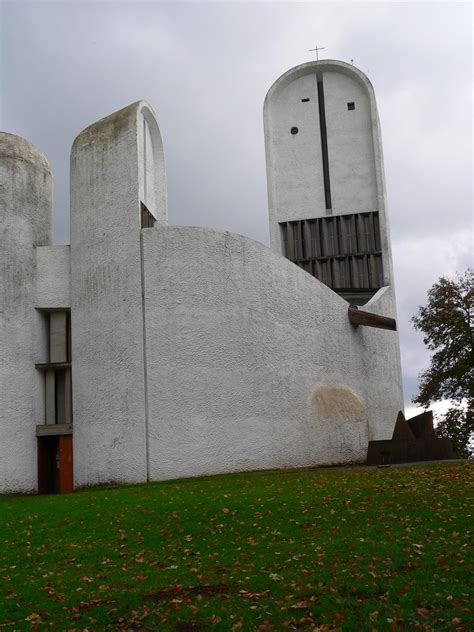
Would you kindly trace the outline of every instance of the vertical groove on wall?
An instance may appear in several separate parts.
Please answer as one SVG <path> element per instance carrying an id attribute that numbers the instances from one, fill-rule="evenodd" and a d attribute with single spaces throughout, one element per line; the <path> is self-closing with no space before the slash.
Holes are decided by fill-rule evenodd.
<path id="1" fill-rule="evenodd" d="M 143 199 L 148 207 L 147 194 L 147 151 L 146 153 L 147 147 L 146 122 L 144 116 L 143 119 L 143 127 L 142 131 L 143 143 L 143 176 L 144 188 Z"/>
<path id="2" fill-rule="evenodd" d="M 146 351 L 147 347 L 146 340 L 146 324 L 145 301 L 145 283 L 144 262 L 143 239 L 143 233 L 140 229 L 140 254 L 141 276 L 142 313 L 143 341 L 143 353 L 144 375 L 144 387 L 145 409 L 145 431 L 146 465 L 146 474 L 147 482 L 150 482 L 150 465 L 149 442 L 149 415 L 148 394 L 147 355 Z"/>
<path id="3" fill-rule="evenodd" d="M 320 130 L 322 154 L 323 172 L 325 199 L 326 210 L 330 212 L 332 211 L 329 168 L 328 151 L 327 135 L 325 111 L 324 90 L 322 75 L 318 74 L 317 79 L 319 114 Z"/>

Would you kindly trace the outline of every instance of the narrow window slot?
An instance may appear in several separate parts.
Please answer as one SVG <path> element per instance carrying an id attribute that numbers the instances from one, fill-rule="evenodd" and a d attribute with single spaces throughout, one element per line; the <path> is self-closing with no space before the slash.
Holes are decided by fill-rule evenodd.
<path id="1" fill-rule="evenodd" d="M 308 102 L 311 100 L 308 98 L 305 98 L 301 99 L 301 102 L 306 103 L 304 102 Z"/>
<path id="2" fill-rule="evenodd" d="M 326 211 L 332 210 L 329 169 L 328 150 L 327 135 L 324 98 L 324 88 L 322 79 L 318 78 L 317 83 L 319 111 L 320 127 L 321 143 L 322 153 L 323 173 Z"/>
<path id="3" fill-rule="evenodd" d="M 141 216 L 141 228 L 150 228 L 154 227 L 156 220 L 155 218 L 143 202 L 140 202 Z"/>

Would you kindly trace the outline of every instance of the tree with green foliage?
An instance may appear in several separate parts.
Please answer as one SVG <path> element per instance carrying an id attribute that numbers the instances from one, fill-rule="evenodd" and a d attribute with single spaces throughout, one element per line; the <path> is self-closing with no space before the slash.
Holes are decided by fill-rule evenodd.
<path id="1" fill-rule="evenodd" d="M 437 436 L 451 438 L 454 450 L 458 456 L 468 457 L 473 454 L 472 441 L 474 433 L 474 271 L 469 269 L 463 274 L 458 274 L 454 280 L 442 276 L 428 291 L 428 300 L 426 306 L 419 308 L 418 312 L 412 319 L 415 328 L 423 333 L 423 342 L 433 353 L 429 367 L 420 374 L 419 393 L 412 399 L 414 403 L 426 408 L 432 403 L 445 399 L 451 400 L 453 405 L 445 415 L 438 417 Z"/>

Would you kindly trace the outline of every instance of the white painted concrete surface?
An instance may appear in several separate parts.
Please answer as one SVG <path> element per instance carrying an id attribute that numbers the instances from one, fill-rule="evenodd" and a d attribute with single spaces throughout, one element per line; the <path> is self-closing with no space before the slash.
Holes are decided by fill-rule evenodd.
<path id="1" fill-rule="evenodd" d="M 77 485 L 89 485 L 109 481 L 133 482 L 146 480 L 147 475 L 145 390 L 140 231 L 140 196 L 143 192 L 145 174 L 148 182 L 147 200 L 156 214 L 163 222 L 166 218 L 166 205 L 164 165 L 157 149 L 161 143 L 157 125 L 149 106 L 139 101 L 96 123 L 82 132 L 75 140 L 71 155 L 71 258 L 72 302 L 71 311 L 75 481 Z M 145 129 L 147 139 L 153 136 L 155 152 L 144 155 L 144 142 L 139 140 Z"/>
<path id="2" fill-rule="evenodd" d="M 51 196 L 51 174 L 46 157 L 27 140 L 10 134 L 0 133 L 0 380 L 0 492 L 27 492 L 36 490 L 36 439 L 34 431 L 35 423 L 43 417 L 44 399 L 42 378 L 33 367 L 45 350 L 46 342 L 41 317 L 33 308 L 36 267 L 35 246 L 45 246 L 51 242 L 52 217 Z"/>
<path id="3" fill-rule="evenodd" d="M 152 480 L 251 469 L 298 466 L 365 460 L 368 439 L 390 435 L 397 414 L 403 404 L 398 372 L 397 333 L 352 327 L 347 316 L 348 304 L 334 292 L 281 256 L 245 237 L 198 228 L 162 227 L 143 231 L 149 412 L 150 473 Z M 389 296 L 376 302 L 380 313 L 392 314 Z"/>
<path id="4" fill-rule="evenodd" d="M 36 248 L 36 277 L 34 307 L 44 309 L 70 308 L 71 304 L 71 297 L 70 250 L 70 246 L 48 246 Z"/>

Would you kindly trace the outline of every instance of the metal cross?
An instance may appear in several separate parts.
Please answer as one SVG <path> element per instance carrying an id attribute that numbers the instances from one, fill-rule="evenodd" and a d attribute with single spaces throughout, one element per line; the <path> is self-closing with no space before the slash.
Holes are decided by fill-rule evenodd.
<path id="1" fill-rule="evenodd" d="M 318 51 L 321 50 L 325 49 L 325 47 L 317 47 L 317 44 L 316 47 L 313 49 L 309 49 L 309 52 L 315 52 L 316 54 L 316 60 L 319 60 Z"/>

